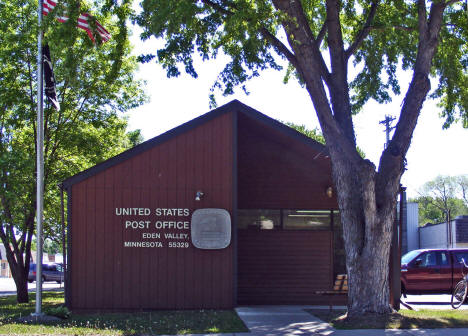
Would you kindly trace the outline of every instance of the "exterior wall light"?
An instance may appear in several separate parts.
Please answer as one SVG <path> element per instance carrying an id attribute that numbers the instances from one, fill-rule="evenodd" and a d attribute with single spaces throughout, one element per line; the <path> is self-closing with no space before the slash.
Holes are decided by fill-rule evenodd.
<path id="1" fill-rule="evenodd" d="M 327 197 L 332 198 L 333 194 L 333 189 L 331 186 L 326 189 L 326 193 Z"/>
<path id="2" fill-rule="evenodd" d="M 202 197 L 203 199 L 204 194 L 205 193 L 201 191 L 197 191 L 195 197 L 195 201 L 201 201 Z"/>

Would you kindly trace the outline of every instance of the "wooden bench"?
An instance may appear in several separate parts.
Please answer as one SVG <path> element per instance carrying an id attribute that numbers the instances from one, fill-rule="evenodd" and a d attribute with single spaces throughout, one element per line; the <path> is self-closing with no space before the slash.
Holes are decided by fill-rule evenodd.
<path id="1" fill-rule="evenodd" d="M 318 291 L 315 292 L 315 294 L 327 296 L 329 297 L 329 309 L 331 312 L 332 308 L 332 300 L 334 296 L 348 294 L 348 284 L 347 275 L 345 274 L 338 274 L 336 277 L 333 288 L 332 290 Z"/>

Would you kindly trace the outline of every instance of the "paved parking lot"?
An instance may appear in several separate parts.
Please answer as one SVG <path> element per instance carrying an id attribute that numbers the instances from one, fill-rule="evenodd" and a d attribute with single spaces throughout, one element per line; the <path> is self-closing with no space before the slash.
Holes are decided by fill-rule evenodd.
<path id="1" fill-rule="evenodd" d="M 0 277 L 0 296 L 11 295 L 15 295 L 16 293 L 16 287 L 13 279 L 12 278 L 8 278 Z M 43 285 L 43 290 L 50 290 L 54 289 L 54 290 L 58 289 L 63 288 L 63 284 L 58 284 L 55 282 L 45 282 Z M 33 292 L 37 291 L 36 290 L 36 282 L 32 282 L 34 283 L 28 283 L 28 291 Z"/>
<path id="2" fill-rule="evenodd" d="M 407 298 L 401 298 L 401 300 L 412 307 L 416 309 L 452 309 L 450 303 L 451 299 L 451 295 L 447 294 L 443 294 L 439 295 L 407 295 Z M 459 309 L 468 310 L 468 304 L 464 303 Z M 405 306 L 401 306 L 402 309 L 405 309 Z"/>

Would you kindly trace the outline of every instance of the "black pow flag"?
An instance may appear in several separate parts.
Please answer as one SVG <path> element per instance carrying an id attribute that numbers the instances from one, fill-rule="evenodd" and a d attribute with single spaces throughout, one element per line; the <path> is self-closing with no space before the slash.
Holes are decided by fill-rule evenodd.
<path id="1" fill-rule="evenodd" d="M 49 101 L 54 106 L 56 110 L 60 111 L 60 105 L 57 99 L 56 91 L 54 74 L 53 73 L 49 47 L 47 44 L 42 47 L 43 53 L 44 76 L 45 86 L 45 94 Z"/>

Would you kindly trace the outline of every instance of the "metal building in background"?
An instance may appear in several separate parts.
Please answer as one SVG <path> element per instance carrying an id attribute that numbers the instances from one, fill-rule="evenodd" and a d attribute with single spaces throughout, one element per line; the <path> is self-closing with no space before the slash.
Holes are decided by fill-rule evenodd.
<path id="1" fill-rule="evenodd" d="M 420 242 L 420 248 L 464 248 L 468 247 L 468 216 L 459 216 L 449 222 L 449 231 L 447 228 L 447 223 L 427 224 L 424 226 L 419 228 Z"/>
<path id="2" fill-rule="evenodd" d="M 402 255 L 410 251 L 415 250 L 420 248 L 419 241 L 419 226 L 418 207 L 418 203 L 414 202 L 406 202 L 406 197 L 405 199 L 403 208 L 402 237 Z M 397 208 L 400 209 L 400 206 Z"/>

